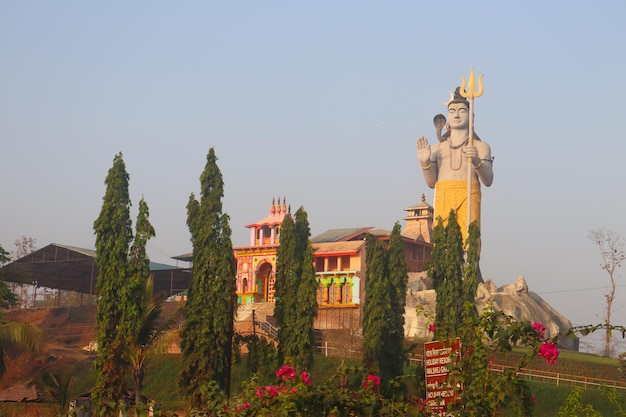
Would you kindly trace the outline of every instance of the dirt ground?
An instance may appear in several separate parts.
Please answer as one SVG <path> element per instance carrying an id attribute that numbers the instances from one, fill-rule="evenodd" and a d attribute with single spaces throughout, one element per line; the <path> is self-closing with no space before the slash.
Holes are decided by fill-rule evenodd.
<path id="1" fill-rule="evenodd" d="M 95 326 L 96 306 L 81 306 L 79 307 L 69 307 L 45 309 L 25 309 L 9 311 L 4 314 L 5 318 L 10 321 L 27 322 L 34 324 L 41 329 L 44 335 L 44 345 L 42 351 L 38 353 L 32 353 L 13 348 L 9 349 L 7 360 L 7 372 L 0 383 L 0 389 L 30 382 L 40 368 L 45 368 L 50 371 L 75 369 L 80 363 L 90 359 L 91 353 L 89 349 L 90 342 L 94 342 L 96 337 Z"/>

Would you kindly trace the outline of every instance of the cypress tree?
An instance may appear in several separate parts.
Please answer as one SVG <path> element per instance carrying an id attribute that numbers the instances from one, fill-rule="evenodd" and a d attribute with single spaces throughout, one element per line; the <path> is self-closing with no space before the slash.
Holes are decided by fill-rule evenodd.
<path id="1" fill-rule="evenodd" d="M 130 325 L 129 337 L 133 340 L 140 325 L 143 312 L 144 303 L 140 302 L 144 298 L 145 288 L 145 284 L 150 275 L 150 261 L 147 255 L 146 246 L 150 238 L 155 237 L 155 231 L 149 220 L 149 209 L 147 204 L 143 198 L 139 201 L 139 207 L 135 230 L 134 240 L 130 250 L 129 263 L 129 275 L 123 295 L 127 300 L 125 311 L 126 318 Z"/>
<path id="2" fill-rule="evenodd" d="M 475 305 L 475 299 L 478 287 L 478 267 L 479 257 L 480 235 L 480 230 L 476 220 L 469 225 L 468 234 L 468 238 L 466 244 L 466 260 L 464 272 L 463 287 L 463 298 L 466 303 L 472 303 L 474 307 L 472 314 L 476 316 L 478 315 Z"/>
<path id="3" fill-rule="evenodd" d="M 433 268 L 429 272 L 431 276 L 436 293 L 436 312 L 435 316 L 437 327 L 435 337 L 440 338 L 446 338 L 458 336 L 462 320 L 462 316 L 464 300 L 463 295 L 464 252 L 461 231 L 457 221 L 455 211 L 451 210 L 448 217 L 447 226 L 443 226 L 441 218 L 438 219 L 438 223 L 434 230 L 433 239 L 434 246 L 431 259 Z"/>
<path id="4" fill-rule="evenodd" d="M 388 334 L 385 338 L 386 344 L 386 370 L 384 374 L 393 377 L 401 375 L 405 358 L 403 346 L 404 338 L 404 317 L 405 311 L 408 276 L 408 270 L 405 256 L 404 245 L 402 241 L 400 224 L 396 222 L 390 236 L 388 254 L 388 266 L 391 316 L 388 330 Z"/>
<path id="5" fill-rule="evenodd" d="M 313 249 L 310 240 L 310 228 L 307 214 L 302 206 L 295 213 L 295 228 L 298 245 L 301 256 L 301 274 L 297 276 L 296 297 L 296 310 L 293 315 L 292 329 L 296 329 L 294 337 L 295 348 L 292 354 L 294 363 L 299 365 L 302 370 L 310 370 L 313 363 L 313 356 L 316 346 L 316 339 L 313 325 L 318 309 L 316 297 L 318 286 L 315 274 Z"/>
<path id="6" fill-rule="evenodd" d="M 364 362 L 370 370 L 377 373 L 384 379 L 392 378 L 402 374 L 404 359 L 403 343 L 404 339 L 404 318 L 408 275 L 400 224 L 396 222 L 390 236 L 388 247 L 383 240 L 375 241 L 370 234 L 366 238 L 366 271 L 363 334 Z"/>
<path id="7" fill-rule="evenodd" d="M 442 339 L 460 336 L 465 313 L 477 316 L 475 305 L 469 311 L 464 307 L 467 302 L 473 305 L 478 283 L 477 273 L 478 257 L 478 249 L 480 238 L 480 231 L 475 221 L 470 226 L 466 244 L 467 253 L 464 249 L 461 231 L 457 221 L 455 211 L 451 210 L 445 228 L 440 217 L 433 233 L 433 249 L 428 272 L 433 281 L 434 288 L 436 292 L 436 305 L 435 320 L 437 327 L 435 338 Z"/>
<path id="8" fill-rule="evenodd" d="M 180 379 L 180 387 L 189 395 L 192 407 L 197 408 L 202 406 L 206 399 L 202 393 L 201 387 L 213 379 L 229 394 L 235 296 L 235 261 L 232 245 L 228 214 L 222 213 L 222 202 L 224 186 L 214 149 L 210 148 L 205 167 L 200 177 L 201 191 L 199 202 L 191 193 L 187 206 L 187 223 L 190 232 L 193 249 L 192 259 L 193 263 L 192 278 L 188 291 L 188 298 L 185 309 L 185 323 L 181 332 L 182 369 Z"/>
<path id="9" fill-rule="evenodd" d="M 128 303 L 126 282 L 129 270 L 128 265 L 129 246 L 132 239 L 131 221 L 129 212 L 131 204 L 128 191 L 129 179 L 121 153 L 117 153 L 105 181 L 106 189 L 100 214 L 93 224 L 96 237 L 96 262 L 99 272 L 97 286 L 99 297 L 97 305 L 97 332 L 98 354 L 95 363 L 97 376 L 92 398 L 96 407 L 110 414 L 117 403 L 123 396 L 127 371 L 127 362 L 124 354 L 130 329 L 129 323 L 124 321 L 125 308 L 133 308 Z M 120 298 L 120 294 L 126 295 Z"/>
<path id="10" fill-rule="evenodd" d="M 366 238 L 366 267 L 367 275 L 365 281 L 365 300 L 363 310 L 363 339 L 364 363 L 371 371 L 385 377 L 389 376 L 382 373 L 386 371 L 384 364 L 387 352 L 385 352 L 387 331 L 391 314 L 389 310 L 391 302 L 388 278 L 388 252 L 383 241 L 375 241 L 369 233 Z"/>
<path id="11" fill-rule="evenodd" d="M 136 346 L 137 335 L 141 334 L 148 305 L 146 301 L 146 288 L 152 289 L 150 277 L 150 261 L 147 254 L 146 246 L 150 238 L 155 237 L 155 231 L 149 220 L 149 208 L 143 197 L 139 203 L 139 208 L 136 222 L 134 239 L 130 250 L 129 263 L 129 275 L 123 297 L 128 298 L 127 307 L 124 312 L 125 320 L 129 322 L 129 338 L 132 342 L 128 345 L 129 355 L 132 355 L 132 346 Z M 135 404 L 141 403 L 141 392 L 143 380 L 143 375 L 137 378 L 136 369 L 133 365 L 133 360 L 129 356 L 129 361 L 133 370 L 133 377 L 136 383 L 135 388 Z"/>
<path id="12" fill-rule="evenodd" d="M 299 273 L 297 262 L 297 252 L 294 221 L 289 212 L 282 221 L 280 232 L 280 242 L 277 251 L 276 270 L 275 275 L 274 296 L 275 300 L 274 315 L 278 329 L 278 340 L 285 340 L 286 316 L 293 310 L 294 306 L 289 304 L 295 300 L 295 294 L 292 293 L 293 285 L 289 285 L 294 279 L 293 277 Z M 284 358 L 281 354 L 281 344 L 279 341 L 279 363 L 283 362 Z"/>
<path id="13" fill-rule="evenodd" d="M 310 234 L 307 214 L 302 206 L 295 212 L 295 223 L 290 216 L 286 216 L 281 227 L 281 238 L 277 254 L 277 266 L 275 288 L 276 303 L 274 315 L 277 321 L 279 345 L 279 362 L 295 366 L 303 370 L 310 370 L 313 362 L 313 353 L 315 349 L 315 336 L 313 325 L 317 312 L 316 294 L 318 286 L 315 276 L 313 249 L 309 240 Z"/>

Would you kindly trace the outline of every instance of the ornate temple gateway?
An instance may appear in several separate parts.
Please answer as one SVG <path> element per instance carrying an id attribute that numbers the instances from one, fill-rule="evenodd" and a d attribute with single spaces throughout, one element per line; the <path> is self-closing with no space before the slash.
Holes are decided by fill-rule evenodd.
<path id="1" fill-rule="evenodd" d="M 280 231 L 281 225 L 286 215 L 291 216 L 290 209 L 286 206 L 286 201 L 283 197 L 283 203 L 272 201 L 269 215 L 258 222 L 244 226 L 250 229 L 250 238 L 248 246 L 241 246 L 233 248 L 237 262 L 237 288 L 238 304 L 244 304 L 274 302 L 274 289 L 276 265 L 276 252 L 280 242 Z"/>

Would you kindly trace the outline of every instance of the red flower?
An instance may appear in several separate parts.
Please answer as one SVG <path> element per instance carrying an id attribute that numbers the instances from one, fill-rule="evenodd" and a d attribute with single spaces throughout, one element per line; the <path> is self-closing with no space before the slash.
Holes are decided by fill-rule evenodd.
<path id="1" fill-rule="evenodd" d="M 275 396 L 279 394 L 279 389 L 271 385 L 269 385 L 265 387 L 265 392 L 266 390 L 271 397 Z"/>
<path id="2" fill-rule="evenodd" d="M 534 322 L 532 325 L 533 328 L 540 338 L 544 338 L 545 336 L 545 332 L 546 328 L 542 323 L 538 322 Z"/>
<path id="3" fill-rule="evenodd" d="M 282 367 L 276 372 L 276 376 L 281 378 L 282 380 L 293 379 L 295 378 L 295 369 L 288 365 L 286 365 Z"/>
<path id="4" fill-rule="evenodd" d="M 428 327 L 428 331 L 431 333 L 435 333 L 435 332 L 437 328 L 437 324 L 433 323 L 430 323 Z"/>
<path id="5" fill-rule="evenodd" d="M 303 371 L 302 373 L 301 371 L 301 377 L 304 383 L 308 386 L 311 384 L 310 377 L 310 376 L 307 372 Z"/>
<path id="6" fill-rule="evenodd" d="M 380 385 L 380 377 L 379 377 L 375 375 L 368 375 L 367 378 L 367 380 L 372 382 L 376 385 Z"/>
<path id="7" fill-rule="evenodd" d="M 422 398 L 420 398 L 419 401 L 419 406 L 418 406 L 420 411 L 425 409 L 426 405 L 426 400 Z"/>
<path id="8" fill-rule="evenodd" d="M 380 385 L 380 377 L 371 374 L 366 377 L 367 381 L 363 383 L 363 387 L 366 388 L 370 387 L 370 383 L 371 384 L 375 385 L 371 388 L 373 388 L 376 386 Z"/>
<path id="9" fill-rule="evenodd" d="M 552 342 L 543 342 L 539 348 L 538 355 L 544 358 L 547 364 L 552 364 L 556 363 L 556 361 L 559 355 L 559 351 L 556 345 Z"/>
<path id="10" fill-rule="evenodd" d="M 264 397 L 263 396 L 263 393 L 260 387 L 259 386 L 256 390 L 256 396 L 260 398 Z"/>

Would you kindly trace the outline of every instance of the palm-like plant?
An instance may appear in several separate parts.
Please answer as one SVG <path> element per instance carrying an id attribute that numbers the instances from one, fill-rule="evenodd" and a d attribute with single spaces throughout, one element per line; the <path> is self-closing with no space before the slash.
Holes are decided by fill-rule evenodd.
<path id="1" fill-rule="evenodd" d="M 31 323 L 15 322 L 0 322 L 0 380 L 6 372 L 5 349 L 8 343 L 13 343 L 21 345 L 34 352 L 39 352 L 43 344 L 43 336 L 41 330 Z"/>
<path id="2" fill-rule="evenodd" d="M 144 306 L 141 322 L 129 351 L 129 357 L 132 367 L 132 373 L 135 384 L 135 400 L 136 404 L 141 403 L 141 395 L 145 373 L 146 361 L 153 355 L 161 353 L 166 353 L 171 342 L 171 336 L 176 330 L 177 325 L 181 322 L 182 313 L 180 309 L 169 319 L 164 323 L 160 320 L 162 311 L 163 304 L 166 298 L 165 294 L 152 295 L 153 289 L 153 284 L 152 279 L 147 279 L 146 282 L 143 300 Z"/>
<path id="3" fill-rule="evenodd" d="M 44 390 L 54 401 L 58 406 L 59 415 L 67 415 L 68 413 L 72 392 L 71 388 L 73 380 L 72 374 L 66 372 L 58 373 L 50 373 L 45 369 L 41 369 L 38 375 L 31 381 L 30 385 L 34 385 Z"/>

